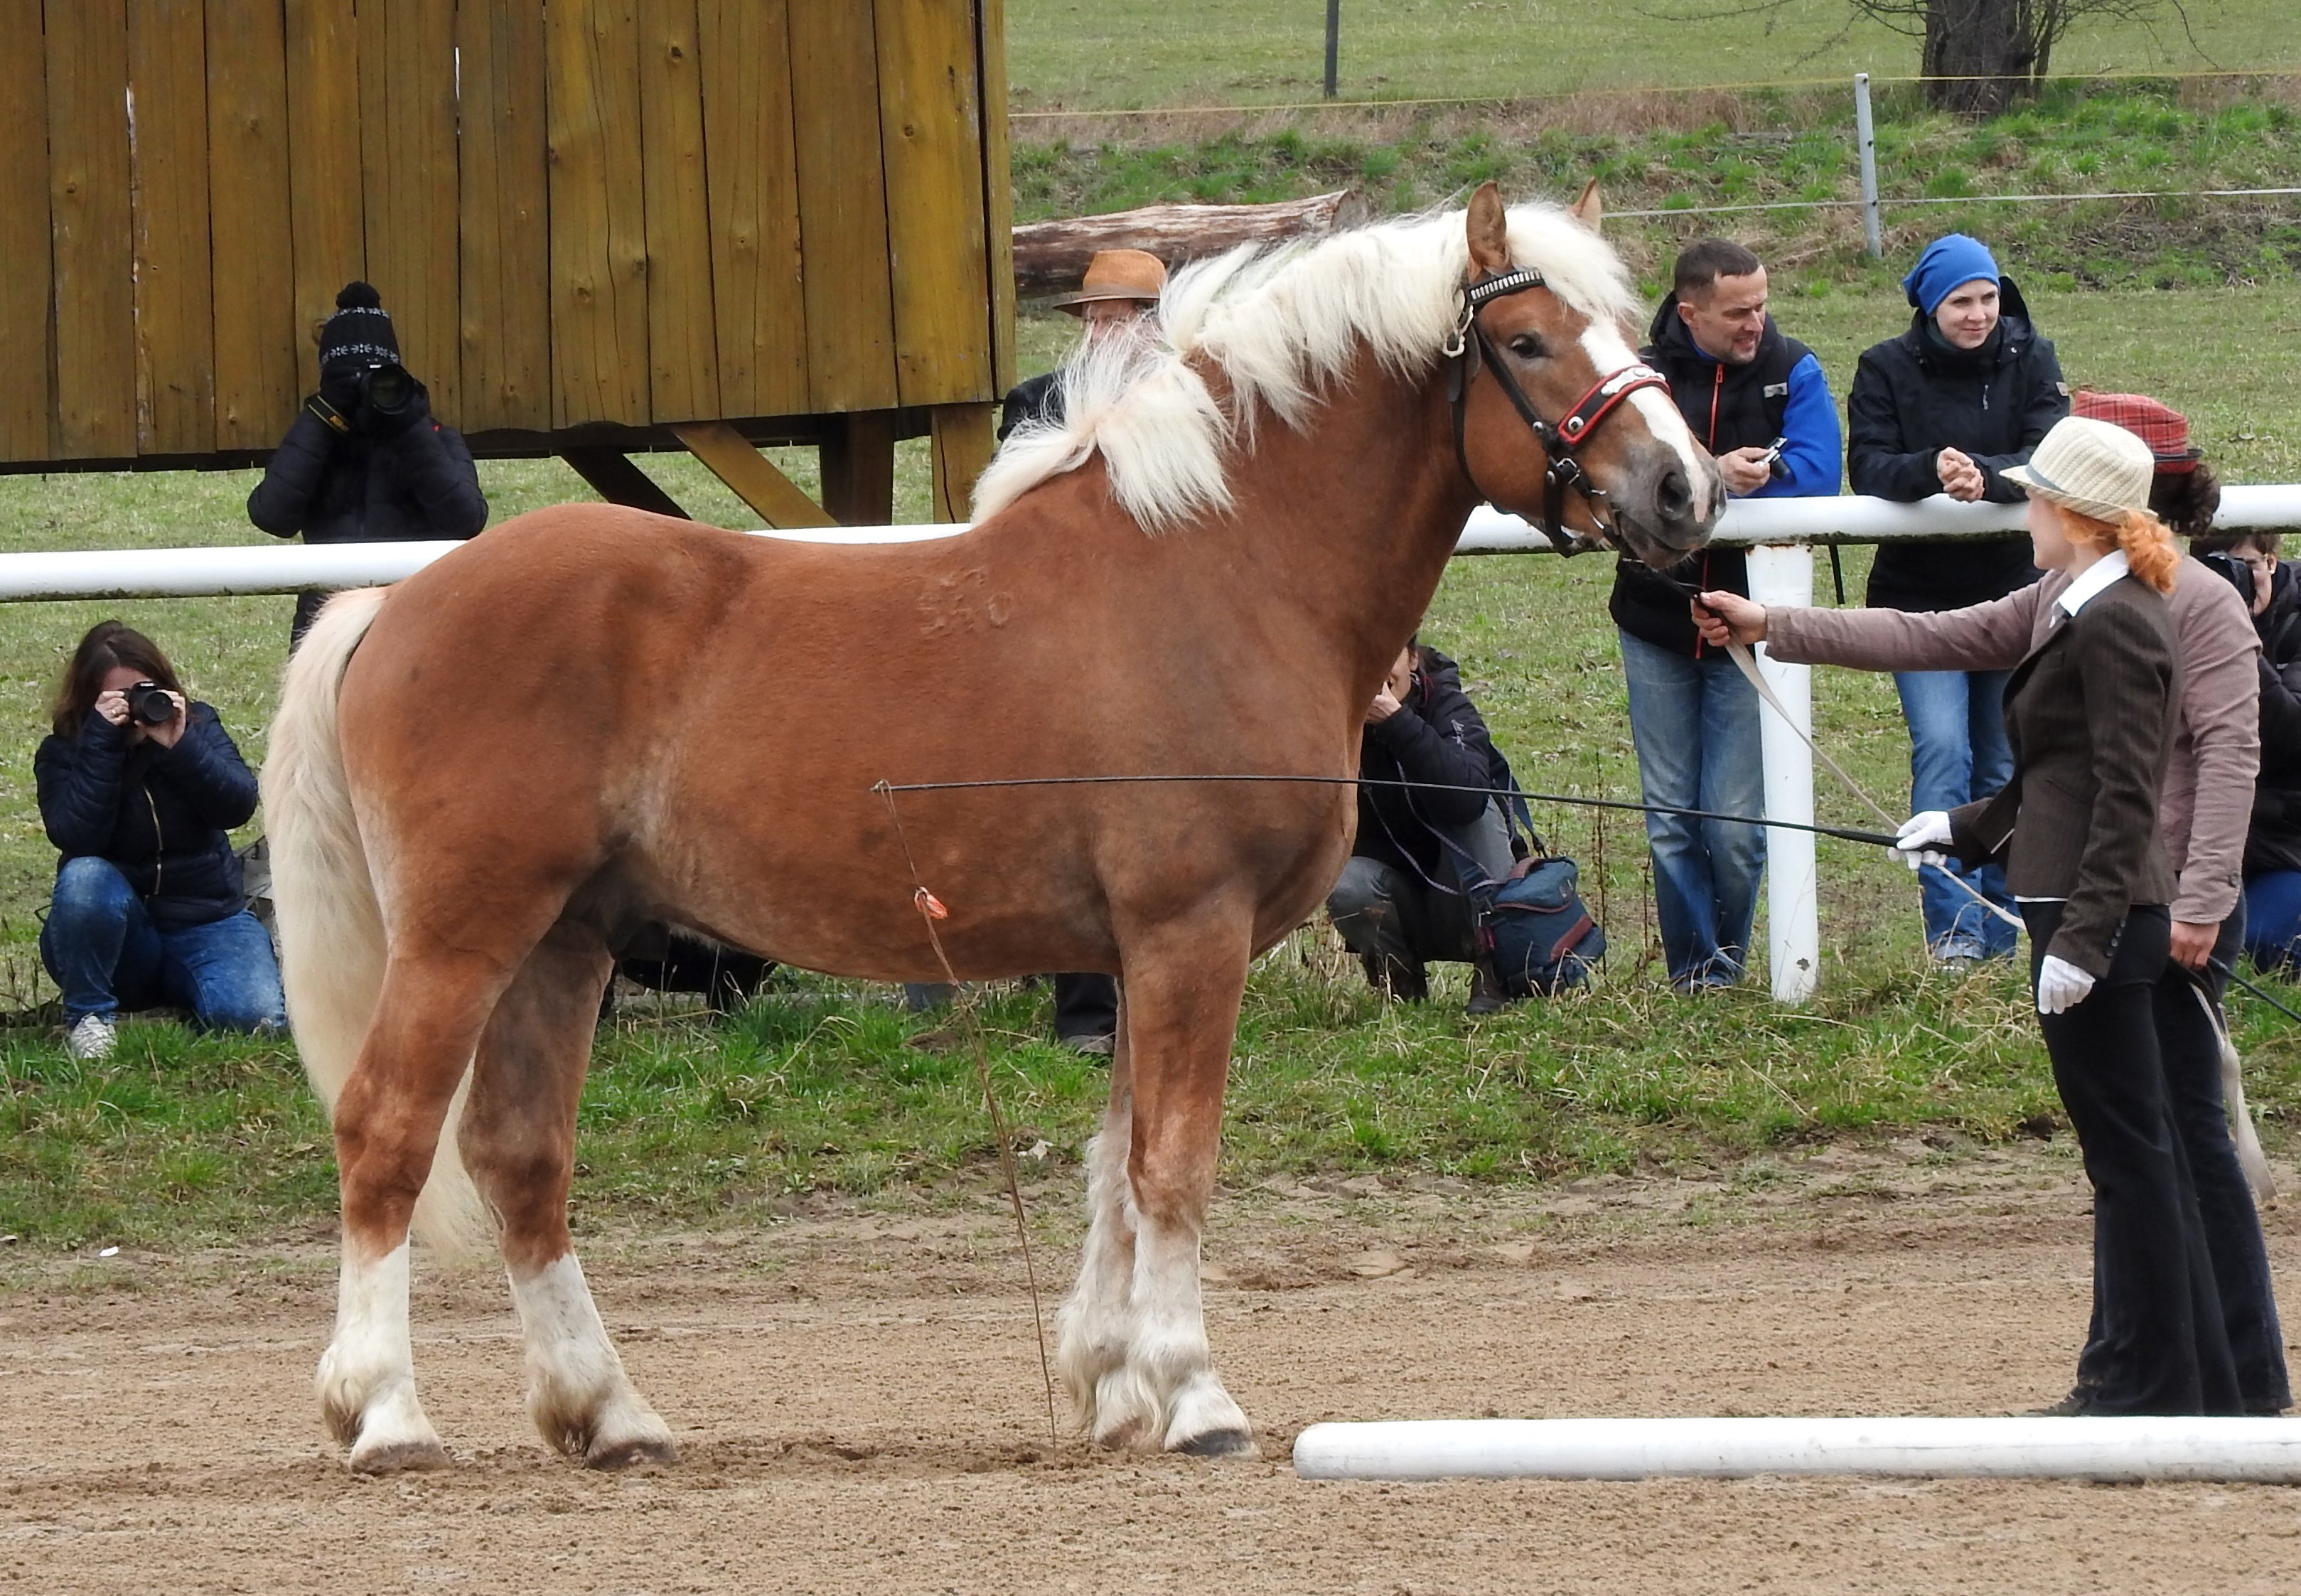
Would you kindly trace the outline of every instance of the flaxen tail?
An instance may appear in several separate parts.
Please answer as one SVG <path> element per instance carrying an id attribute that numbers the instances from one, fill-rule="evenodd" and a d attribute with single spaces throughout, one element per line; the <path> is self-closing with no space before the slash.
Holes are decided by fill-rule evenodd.
<path id="1" fill-rule="evenodd" d="M 359 1055 L 377 1005 L 388 958 L 384 923 L 352 800 L 339 740 L 338 699 L 345 667 L 387 598 L 382 589 L 342 593 L 326 606 L 289 663 L 262 777 L 283 982 L 291 1024 L 307 1077 L 331 1115 Z M 452 1252 L 473 1249 L 488 1233 L 484 1208 L 457 1151 L 456 1133 L 469 1075 L 453 1104 L 414 1215 L 416 1231 L 427 1243 Z"/>

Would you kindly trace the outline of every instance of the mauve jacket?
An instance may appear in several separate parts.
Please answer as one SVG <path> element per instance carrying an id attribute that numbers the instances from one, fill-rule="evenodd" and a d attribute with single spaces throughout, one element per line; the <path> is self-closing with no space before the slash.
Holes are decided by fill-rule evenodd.
<path id="1" fill-rule="evenodd" d="M 2258 639 L 2246 606 L 2228 581 L 2193 559 L 2183 560 L 2169 601 L 2181 673 L 2177 737 L 2159 804 L 2159 831 L 2179 882 L 2172 918 L 2197 924 L 2218 924 L 2236 906 L 2259 759 Z M 1876 670 L 2011 670 L 2048 634 L 2054 600 L 2070 585 L 2067 574 L 2053 571 L 2037 583 L 1990 602 L 1946 612 L 1781 607 L 1769 610 L 1767 649 L 1785 663 L 1840 664 Z"/>

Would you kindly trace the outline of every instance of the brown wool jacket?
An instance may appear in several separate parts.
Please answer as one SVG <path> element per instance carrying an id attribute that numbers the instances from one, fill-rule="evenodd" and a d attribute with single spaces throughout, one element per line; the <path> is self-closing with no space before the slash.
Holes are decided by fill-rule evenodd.
<path id="1" fill-rule="evenodd" d="M 2241 866 L 2259 758 L 2258 639 L 2243 603 L 2230 582 L 2193 559 L 2183 560 L 2170 602 L 2180 665 L 2180 724 L 2159 806 L 2159 832 L 2178 881 L 2172 917 L 2196 924 L 2217 924 L 2231 912 L 2240 893 Z M 1767 649 L 1786 663 L 1840 664 L 1878 670 L 2011 670 L 2046 637 L 2068 576 L 2056 572 L 2003 598 L 1953 612 L 1915 613 L 1875 609 L 1776 608 L 1770 611 Z"/>

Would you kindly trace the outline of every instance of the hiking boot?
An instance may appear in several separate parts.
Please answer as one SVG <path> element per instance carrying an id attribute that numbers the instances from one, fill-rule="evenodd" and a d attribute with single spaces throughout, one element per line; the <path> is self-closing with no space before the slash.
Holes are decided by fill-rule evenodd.
<path id="1" fill-rule="evenodd" d="M 1058 1040 L 1060 1045 L 1084 1056 L 1092 1057 L 1111 1058 L 1115 1052 L 1115 1032 L 1085 1032 L 1074 1034 L 1058 1034 Z"/>
<path id="2" fill-rule="evenodd" d="M 2067 1417 L 2086 1416 L 2094 1411 L 2098 1390 L 2091 1385 L 2079 1384 L 2057 1401 L 2046 1407 L 2024 1411 L 2020 1416 L 2040 1417 Z"/>
<path id="3" fill-rule="evenodd" d="M 1368 953 L 1360 957 L 1368 983 L 1378 992 L 1393 1000 L 1412 1003 L 1427 1002 L 1428 995 L 1427 974 L 1419 961 L 1410 964 L 1403 963 L 1381 953 Z"/>
<path id="4" fill-rule="evenodd" d="M 117 1039 L 115 1024 L 110 1016 L 92 1013 L 85 1015 L 67 1031 L 65 1043 L 69 1057 L 75 1060 L 97 1061 L 108 1058 L 114 1051 Z"/>
<path id="5" fill-rule="evenodd" d="M 1470 995 L 1463 1010 L 1466 1015 L 1474 1017 L 1490 1015 L 1502 1011 L 1510 1001 L 1500 980 L 1489 963 L 1482 959 L 1473 963 Z"/>

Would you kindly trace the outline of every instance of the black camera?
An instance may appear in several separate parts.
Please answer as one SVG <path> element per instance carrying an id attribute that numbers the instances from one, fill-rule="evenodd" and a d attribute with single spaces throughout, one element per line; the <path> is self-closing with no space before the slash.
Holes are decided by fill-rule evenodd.
<path id="1" fill-rule="evenodd" d="M 1771 480 L 1786 480 L 1790 473 L 1783 457 L 1787 440 L 1786 437 L 1778 437 L 1769 447 L 1762 459 Z"/>
<path id="2" fill-rule="evenodd" d="M 414 401 L 418 387 L 406 368 L 395 361 L 376 361 L 360 371 L 357 377 L 363 409 L 372 415 L 391 420 L 405 415 Z"/>
<path id="3" fill-rule="evenodd" d="M 2247 563 L 2227 551 L 2213 551 L 2197 554 L 2196 557 L 2231 583 L 2249 608 L 2255 600 L 2255 572 Z"/>
<path id="4" fill-rule="evenodd" d="M 148 679 L 133 683 L 124 693 L 131 722 L 152 726 L 163 725 L 173 720 L 178 711 L 167 689 Z"/>

